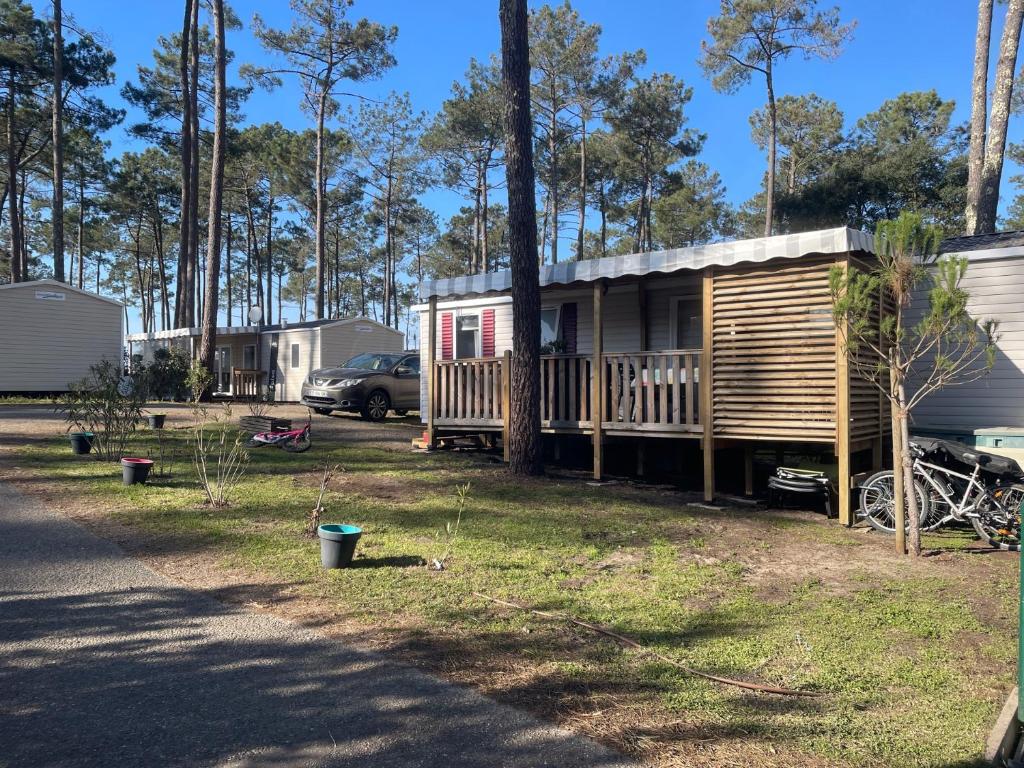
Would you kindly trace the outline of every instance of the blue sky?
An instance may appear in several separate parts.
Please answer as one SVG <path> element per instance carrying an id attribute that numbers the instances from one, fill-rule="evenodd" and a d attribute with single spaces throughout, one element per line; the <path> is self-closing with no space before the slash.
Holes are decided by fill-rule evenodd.
<path id="1" fill-rule="evenodd" d="M 793 59 L 779 67 L 776 86 L 778 95 L 814 92 L 839 104 L 849 124 L 884 101 L 905 91 L 936 89 L 942 98 L 956 100 L 955 121 L 967 121 L 977 4 L 960 0 L 859 0 L 840 3 L 842 18 L 859 22 L 853 38 L 839 59 L 828 62 Z M 720 172 L 731 201 L 739 205 L 757 191 L 766 161 L 750 140 L 748 116 L 765 102 L 763 83 L 754 82 L 733 96 L 715 93 L 696 64 L 707 20 L 718 9 L 718 0 L 629 0 L 575 0 L 574 5 L 586 21 L 601 24 L 604 54 L 645 48 L 650 71 L 669 71 L 694 88 L 687 111 L 690 126 L 708 135 L 701 159 Z M 352 13 L 398 27 L 397 66 L 379 80 L 357 86 L 361 94 L 380 97 L 391 91 L 408 91 L 417 109 L 434 113 L 465 70 L 470 57 L 485 58 L 499 47 L 497 0 L 445 0 L 433 3 L 416 0 L 357 0 Z M 99 32 L 117 56 L 118 86 L 110 89 L 109 100 L 120 104 L 119 85 L 135 77 L 137 64 L 150 64 L 157 37 L 180 29 L 183 3 L 176 0 L 64 0 L 64 7 L 83 27 Z M 288 26 L 291 17 L 285 0 L 235 0 L 231 3 L 246 28 L 229 32 L 228 45 L 235 53 L 235 63 L 268 61 L 247 27 L 256 11 L 272 26 Z M 278 120 L 291 129 L 310 127 L 309 119 L 299 111 L 297 86 L 292 81 L 273 93 L 255 92 L 244 109 L 248 123 Z M 436 190 L 423 198 L 445 220 L 461 204 L 457 196 Z M 138 147 L 120 127 L 110 134 L 114 152 Z M 998 5 L 993 39 L 993 66 L 1005 7 Z M 1011 120 L 1010 140 L 1019 140 L 1024 131 L 1024 120 Z M 1003 205 L 1014 195 L 1005 178 L 1018 170 L 1009 166 L 1004 174 Z M 47 0 L 32 0 L 43 15 L 49 13 Z M 139 118 L 129 110 L 128 124 Z"/>

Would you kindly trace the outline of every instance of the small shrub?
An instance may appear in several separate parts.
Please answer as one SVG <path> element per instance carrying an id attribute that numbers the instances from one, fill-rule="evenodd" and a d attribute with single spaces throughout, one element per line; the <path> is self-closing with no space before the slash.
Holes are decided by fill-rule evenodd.
<path id="1" fill-rule="evenodd" d="M 247 406 L 250 413 L 253 417 L 264 417 L 270 414 L 274 405 L 272 389 L 269 386 L 258 389 L 258 395 L 247 402 Z"/>
<path id="2" fill-rule="evenodd" d="M 460 530 L 461 520 L 469 495 L 471 484 L 467 483 L 456 487 L 457 511 L 455 520 L 446 522 L 443 533 L 438 533 L 438 539 L 444 540 L 444 550 L 440 556 L 432 560 L 432 565 L 435 570 L 443 570 L 452 553 Z"/>
<path id="3" fill-rule="evenodd" d="M 128 443 L 142 418 L 142 408 L 145 402 L 145 388 L 137 375 L 125 375 L 119 365 L 105 359 L 90 367 L 90 374 L 78 382 L 69 385 L 69 390 L 55 401 L 55 408 L 68 424 L 68 432 L 74 427 L 77 431 L 93 433 L 93 454 L 98 460 L 119 461 L 125 454 Z"/>
<path id="4" fill-rule="evenodd" d="M 323 511 L 323 498 L 330 482 L 337 473 L 343 470 L 339 464 L 331 464 L 328 462 L 323 466 L 319 491 L 316 504 L 314 508 L 309 514 L 304 534 L 309 537 L 315 537 L 320 524 Z"/>
<path id="5" fill-rule="evenodd" d="M 138 356 L 133 361 L 133 370 L 139 373 L 149 398 L 153 399 L 182 402 L 188 398 L 189 392 L 187 381 L 190 369 L 190 357 L 185 351 L 177 348 L 159 349 L 154 351 L 152 363 L 144 364 Z"/>
<path id="6" fill-rule="evenodd" d="M 196 408 L 192 435 L 193 461 L 199 482 L 209 503 L 215 507 L 226 507 L 230 502 L 230 494 L 247 470 L 250 457 L 242 438 L 242 432 L 231 424 L 231 409 L 226 405 L 219 414 L 210 420 L 207 408 Z"/>

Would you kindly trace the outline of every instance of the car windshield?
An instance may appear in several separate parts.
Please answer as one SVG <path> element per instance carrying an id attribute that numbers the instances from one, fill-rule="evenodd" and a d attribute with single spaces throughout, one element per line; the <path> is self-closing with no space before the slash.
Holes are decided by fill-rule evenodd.
<path id="1" fill-rule="evenodd" d="M 352 358 L 341 367 L 368 370 L 389 370 L 397 364 L 402 355 L 397 355 L 373 353 L 363 353 Z"/>

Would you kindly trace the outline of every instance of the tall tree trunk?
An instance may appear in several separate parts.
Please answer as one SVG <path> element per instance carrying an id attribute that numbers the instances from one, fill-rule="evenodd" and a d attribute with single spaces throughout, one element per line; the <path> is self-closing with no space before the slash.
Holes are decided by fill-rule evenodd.
<path id="1" fill-rule="evenodd" d="M 272 271 L 272 252 L 274 197 L 268 190 L 268 211 L 265 246 L 265 257 L 267 268 L 266 274 L 265 309 L 265 322 L 270 325 L 273 321 L 272 314 L 273 298 Z"/>
<path id="2" fill-rule="evenodd" d="M 232 272 L 232 228 L 231 213 L 229 209 L 226 214 L 225 229 L 225 260 L 224 265 L 226 269 L 226 299 L 227 305 L 226 310 L 227 326 L 233 326 L 233 295 Z"/>
<path id="3" fill-rule="evenodd" d="M 557 131 L 557 105 L 554 84 L 551 89 L 551 113 L 549 127 L 549 160 L 551 165 L 549 177 L 551 212 L 550 224 L 551 228 L 551 264 L 558 264 L 559 208 L 559 194 L 558 185 L 559 181 Z"/>
<path id="4" fill-rule="evenodd" d="M 490 162 L 490 151 L 484 158 L 483 168 L 482 187 L 481 223 L 482 239 L 481 251 L 482 261 L 482 272 L 487 273 L 490 269 L 489 234 L 489 216 L 488 189 L 489 185 L 487 172 Z M 417 235 L 417 252 L 419 261 L 419 238 Z"/>
<path id="5" fill-rule="evenodd" d="M 481 208 L 482 194 L 482 179 L 481 164 L 478 158 L 475 164 L 476 166 L 476 182 L 474 192 L 473 258 L 470 273 L 477 274 L 481 272 L 483 259 L 482 250 L 482 228 L 481 224 L 482 216 Z"/>
<path id="6" fill-rule="evenodd" d="M 189 220 L 191 209 L 191 128 L 192 124 L 189 71 L 189 59 L 192 7 L 197 0 L 185 0 L 185 5 L 179 61 L 179 85 L 182 95 L 182 123 L 180 157 L 181 194 L 180 201 L 178 261 L 176 271 L 175 300 L 175 327 L 183 327 L 187 326 L 186 319 L 187 265 L 189 257 L 189 234 L 191 230 Z"/>
<path id="7" fill-rule="evenodd" d="M 967 201 L 965 213 L 965 234 L 972 235 L 977 233 L 978 217 L 981 193 L 981 180 L 985 156 L 987 113 L 987 89 L 993 7 L 993 0 L 979 0 L 978 20 L 976 34 L 972 86 L 972 98 L 968 168 Z"/>
<path id="8" fill-rule="evenodd" d="M 539 372 L 540 368 L 540 299 L 535 200 L 535 187 L 530 110 L 530 72 L 526 0 L 498 0 L 502 37 L 502 86 L 504 98 L 503 119 L 506 137 L 506 158 L 509 210 L 509 235 L 513 306 L 513 328 L 510 425 L 510 471 L 522 475 L 537 475 L 542 473 Z"/>
<path id="9" fill-rule="evenodd" d="M 607 251 L 607 204 L 605 190 L 605 182 L 602 180 L 600 184 L 599 204 L 600 216 L 600 238 L 601 256 L 604 257 Z"/>
<path id="10" fill-rule="evenodd" d="M 989 127 L 982 172 L 980 203 L 978 208 L 977 233 L 985 234 L 995 232 L 999 193 L 1006 140 L 1007 128 L 1010 113 L 1016 62 L 1024 13 L 1024 0 L 1009 0 L 997 64 Z"/>
<path id="11" fill-rule="evenodd" d="M 544 205 L 541 232 L 541 241 L 540 248 L 538 252 L 538 265 L 543 266 L 545 263 L 545 258 L 547 246 L 548 228 L 550 205 L 550 194 L 545 194 L 544 199 Z"/>
<path id="12" fill-rule="evenodd" d="M 587 157 L 586 153 L 587 123 L 584 118 L 581 122 L 580 154 L 579 208 L 579 216 L 577 236 L 576 260 L 584 259 L 585 222 L 586 216 L 587 174 Z"/>
<path id="13" fill-rule="evenodd" d="M 152 222 L 155 248 L 157 258 L 159 282 L 159 288 L 161 299 L 161 330 L 167 330 L 168 322 L 167 312 L 168 302 L 167 280 L 163 239 L 162 216 L 158 207 L 154 212 L 154 217 Z"/>
<path id="14" fill-rule="evenodd" d="M 246 312 L 253 306 L 252 293 L 252 260 L 251 256 L 252 246 L 251 230 L 247 225 L 246 230 L 246 282 L 245 286 L 246 306 Z"/>
<path id="15" fill-rule="evenodd" d="M 8 94 L 6 115 L 8 191 L 11 270 L 11 282 L 20 282 L 27 279 L 22 261 L 23 252 L 21 222 L 18 205 L 18 165 L 16 143 L 15 124 L 16 72 L 13 67 L 8 70 Z"/>
<path id="16" fill-rule="evenodd" d="M 83 289 L 84 273 L 84 260 L 85 250 L 84 246 L 85 232 L 84 220 L 85 206 L 84 183 L 84 176 L 79 177 L 78 192 L 78 207 L 77 238 L 78 264 L 77 287 Z"/>
<path id="17" fill-rule="evenodd" d="M 903 452 L 902 429 L 897 405 L 898 399 L 898 383 L 892 360 L 890 360 L 890 394 L 891 412 L 894 507 L 893 513 L 896 548 L 899 555 L 906 554 L 906 501 L 905 476 L 902 470 L 902 460 Z"/>
<path id="18" fill-rule="evenodd" d="M 53 0 L 53 91 L 52 114 L 52 154 L 53 176 L 52 213 L 53 264 L 54 279 L 65 282 L 64 245 L 64 202 L 63 189 L 64 173 L 63 142 L 63 59 L 62 14 L 61 0 Z"/>
<path id="19" fill-rule="evenodd" d="M 769 125 L 768 166 L 766 186 L 764 237 L 770 237 L 773 232 L 775 191 L 777 132 L 777 113 L 771 64 L 769 59 L 766 74 L 766 79 L 768 98 Z"/>
<path id="20" fill-rule="evenodd" d="M 324 319 L 324 288 L 325 230 L 326 226 L 325 215 L 326 195 L 324 133 L 329 88 L 325 85 L 320 94 L 317 112 L 315 174 L 315 292 L 315 307 L 316 319 Z M 323 82 L 330 82 L 332 77 L 332 66 L 328 65 Z"/>
<path id="21" fill-rule="evenodd" d="M 224 16 L 224 0 L 212 0 L 213 8 L 215 45 L 214 78 L 215 83 L 214 102 L 214 127 L 208 219 L 206 280 L 207 288 L 203 304 L 202 323 L 199 357 L 202 365 L 212 373 L 216 340 L 219 285 L 224 167 L 226 115 L 226 66 Z"/>
<path id="22" fill-rule="evenodd" d="M 198 275 L 199 243 L 199 197 L 200 151 L 198 93 L 199 71 L 200 61 L 199 57 L 198 22 L 200 0 L 193 0 L 190 39 L 190 88 L 189 97 L 191 101 L 190 116 L 191 123 L 190 138 L 190 160 L 191 164 L 190 179 L 189 256 L 186 266 L 186 276 L 188 287 L 186 324 L 189 328 L 196 326 L 196 298 Z"/>

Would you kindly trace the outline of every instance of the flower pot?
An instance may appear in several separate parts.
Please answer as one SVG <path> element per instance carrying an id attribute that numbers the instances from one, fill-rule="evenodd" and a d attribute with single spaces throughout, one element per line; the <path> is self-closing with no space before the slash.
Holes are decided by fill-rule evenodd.
<path id="1" fill-rule="evenodd" d="M 162 429 L 166 418 L 166 414 L 149 414 L 147 417 L 147 421 L 150 428 L 155 429 Z"/>
<path id="2" fill-rule="evenodd" d="M 80 455 L 84 455 L 90 453 L 94 437 L 94 434 L 90 432 L 76 432 L 69 434 L 72 449 L 75 454 Z"/>
<path id="3" fill-rule="evenodd" d="M 139 483 L 145 483 L 154 462 L 152 460 L 143 458 L 122 458 L 121 461 L 124 485 L 131 485 Z"/>
<path id="4" fill-rule="evenodd" d="M 323 569 L 333 569 L 347 567 L 352 561 L 358 540 L 361 536 L 362 530 L 357 526 L 345 524 L 325 524 L 318 527 L 318 534 L 321 544 L 321 560 Z"/>

